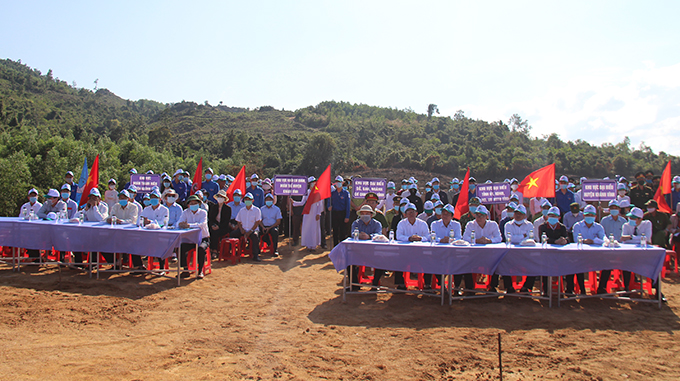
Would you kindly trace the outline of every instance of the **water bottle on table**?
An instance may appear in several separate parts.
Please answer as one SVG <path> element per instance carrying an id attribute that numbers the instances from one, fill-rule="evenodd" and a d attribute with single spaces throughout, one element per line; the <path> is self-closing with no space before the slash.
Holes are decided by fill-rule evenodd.
<path id="1" fill-rule="evenodd" d="M 353 239 L 354 241 L 358 241 L 359 239 L 359 229 L 357 228 L 355 228 L 353 232 Z"/>
<path id="2" fill-rule="evenodd" d="M 579 249 L 583 249 L 583 238 L 581 233 L 579 233 L 577 239 L 577 248 Z"/>
<path id="3" fill-rule="evenodd" d="M 541 237 L 542 246 L 543 248 L 547 248 L 547 243 L 548 239 L 546 234 L 544 231 Z"/>
<path id="4" fill-rule="evenodd" d="M 436 236 L 435 232 L 431 231 L 430 234 L 430 241 L 431 245 L 434 245 L 436 240 Z"/>
<path id="5" fill-rule="evenodd" d="M 473 229 L 471 232 L 470 240 L 470 244 L 473 245 L 474 245 L 476 241 L 475 236 L 475 232 Z"/>
<path id="6" fill-rule="evenodd" d="M 508 231 L 507 233 L 506 231 L 506 247 L 510 247 L 511 245 L 512 237 L 512 233 Z"/>
<path id="7" fill-rule="evenodd" d="M 390 243 L 393 243 L 394 241 L 394 231 L 390 230 L 389 235 L 389 239 Z"/>
<path id="8" fill-rule="evenodd" d="M 646 249 L 647 247 L 647 238 L 645 234 L 643 233 L 640 240 L 640 244 L 641 248 Z"/>
<path id="9" fill-rule="evenodd" d="M 453 244 L 455 240 L 455 234 L 453 229 L 450 229 L 449 234 L 449 244 Z"/>

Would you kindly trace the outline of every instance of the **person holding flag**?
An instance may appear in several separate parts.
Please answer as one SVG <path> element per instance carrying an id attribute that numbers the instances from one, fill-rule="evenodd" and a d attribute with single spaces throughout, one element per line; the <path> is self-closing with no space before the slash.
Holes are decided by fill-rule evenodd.
<path id="1" fill-rule="evenodd" d="M 331 194 L 330 183 L 331 185 L 330 170 L 330 164 L 319 178 L 318 183 L 314 176 L 308 177 L 308 191 L 301 201 L 290 201 L 294 207 L 304 205 L 302 226 L 301 229 L 301 245 L 306 247 L 310 251 L 315 250 L 321 243 L 320 220 L 324 205 L 323 200 L 330 198 Z"/>

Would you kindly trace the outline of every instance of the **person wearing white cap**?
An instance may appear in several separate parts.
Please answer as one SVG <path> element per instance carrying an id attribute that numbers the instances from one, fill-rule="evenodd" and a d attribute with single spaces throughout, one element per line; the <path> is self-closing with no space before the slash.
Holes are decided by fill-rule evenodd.
<path id="1" fill-rule="evenodd" d="M 469 242 L 471 241 L 472 233 L 473 231 L 475 234 L 475 240 L 474 244 L 479 244 L 500 243 L 502 240 L 498 224 L 494 221 L 488 219 L 489 213 L 487 209 L 484 205 L 479 205 L 474 210 L 474 219 L 466 223 L 462 239 Z M 464 279 L 466 288 L 472 290 L 476 287 L 471 273 L 462 274 L 454 275 L 454 287 L 459 288 L 462 280 Z"/>
<path id="2" fill-rule="evenodd" d="M 183 203 L 188 195 L 187 189 L 187 185 L 184 181 L 184 169 L 177 169 L 173 176 L 173 180 L 171 183 L 172 188 L 177 192 L 178 200 L 179 203 Z"/>
<path id="3" fill-rule="evenodd" d="M 67 214 L 69 219 L 73 218 L 78 209 L 78 205 L 71 197 L 71 186 L 67 183 L 62 185 L 61 190 L 61 198 L 63 202 L 67 204 Z"/>
<path id="4" fill-rule="evenodd" d="M 519 183 L 519 181 L 515 178 L 513 178 L 509 180 L 509 181 L 511 185 L 511 196 L 514 195 L 518 197 L 518 205 L 523 205 L 524 203 L 524 198 L 523 193 L 518 191 Z"/>
<path id="5" fill-rule="evenodd" d="M 553 245 L 564 245 L 568 244 L 568 233 L 566 228 L 563 224 L 559 222 L 560 210 L 555 205 L 549 208 L 547 215 L 547 222 L 541 225 L 538 230 L 538 237 L 542 237 L 544 233 L 547 238 L 547 243 Z M 521 287 L 520 292 L 527 293 L 532 292 L 536 276 L 527 276 L 524 283 Z M 544 276 L 542 278 L 543 291 L 544 295 L 547 295 L 549 286 L 548 277 Z"/>
<path id="6" fill-rule="evenodd" d="M 169 218 L 169 212 L 168 208 L 161 204 L 161 196 L 157 189 L 153 191 L 154 192 L 149 193 L 150 200 L 149 205 L 144 208 L 141 215 L 141 225 L 145 226 L 149 224 L 154 221 L 161 227 L 167 226 Z"/>
<path id="7" fill-rule="evenodd" d="M 583 182 L 588 179 L 585 177 L 581 177 L 580 180 L 579 184 L 578 191 L 574 192 L 574 198 L 575 202 L 579 204 L 579 208 L 582 210 L 587 204 L 582 198 L 582 193 L 581 189 Z M 570 184 L 570 190 L 572 185 L 574 184 Z"/>
<path id="8" fill-rule="evenodd" d="M 505 242 L 505 224 L 506 224 L 514 219 L 514 212 L 518 205 L 517 205 L 516 201 L 512 201 L 507 204 L 505 209 L 503 210 L 502 217 L 499 223 L 499 227 L 501 235 L 503 242 Z"/>
<path id="9" fill-rule="evenodd" d="M 511 234 L 511 244 L 519 244 L 525 239 L 532 237 L 537 243 L 541 238 L 533 236 L 533 223 L 526 221 L 526 206 L 519 204 L 514 211 L 513 219 L 505 224 L 504 231 L 506 235 L 509 233 Z"/>
<path id="10" fill-rule="evenodd" d="M 520 204 L 519 200 L 519 196 L 515 194 L 514 194 L 510 196 L 509 202 L 506 206 L 501 212 L 501 220 L 506 218 L 507 217 L 513 218 L 515 209 Z M 503 232 L 503 224 L 498 224 L 501 228 L 501 232 Z M 512 202 L 514 205 L 514 207 L 510 208 L 509 207 Z M 532 215 L 528 215 L 529 218 Z"/>
<path id="11" fill-rule="evenodd" d="M 555 195 L 555 201 L 556 205 L 560 210 L 561 214 L 563 215 L 569 212 L 570 206 L 575 200 L 574 194 L 568 187 L 569 182 L 567 176 L 562 175 L 559 179 L 559 189 Z"/>
<path id="12" fill-rule="evenodd" d="M 544 199 L 541 205 L 541 214 L 536 217 L 533 223 L 534 225 L 534 237 L 539 237 L 539 227 L 548 221 L 548 215 L 549 210 L 554 206 L 546 199 Z"/>
<path id="13" fill-rule="evenodd" d="M 224 190 L 226 192 L 228 189 L 227 183 L 227 179 L 226 175 L 222 174 L 220 174 L 217 179 L 216 181 L 218 185 L 220 190 Z"/>
<path id="14" fill-rule="evenodd" d="M 431 227 L 431 224 L 436 221 L 441 219 L 441 212 L 442 214 L 444 204 L 439 200 L 435 200 L 437 201 L 433 201 L 434 211 L 433 215 L 429 217 L 426 221 L 428 225 L 428 227 Z"/>
<path id="15" fill-rule="evenodd" d="M 397 225 L 396 234 L 396 239 L 401 242 L 429 242 L 429 229 L 425 221 L 417 218 L 417 210 L 415 204 L 410 202 L 405 205 L 405 209 L 404 218 L 401 219 Z M 397 289 L 404 290 L 406 289 L 402 271 L 395 271 L 395 282 Z"/>
<path id="16" fill-rule="evenodd" d="M 324 200 L 319 200 L 311 205 L 309 209 L 309 214 L 302 214 L 301 235 L 301 245 L 312 251 L 321 244 L 321 233 L 320 220 L 324 205 Z M 314 187 L 317 180 L 313 175 L 308 178 L 308 189 L 301 201 L 290 201 L 293 207 L 305 206 L 311 191 Z"/>
<path id="17" fill-rule="evenodd" d="M 396 188 L 395 183 L 390 181 L 391 182 L 387 182 L 386 189 L 386 195 L 384 199 L 380 201 L 377 209 L 385 213 L 394 207 L 393 200 Z"/>
<path id="18" fill-rule="evenodd" d="M 183 211 L 177 224 L 180 229 L 197 228 L 201 228 L 202 238 L 198 248 L 197 258 L 198 266 L 198 279 L 202 279 L 204 275 L 203 270 L 205 259 L 207 255 L 207 251 L 210 245 L 210 235 L 207 220 L 207 212 L 200 208 L 201 200 L 193 194 L 187 198 L 187 208 Z M 187 258 L 188 252 L 196 248 L 195 243 L 181 243 L 180 248 L 180 266 L 187 270 Z M 190 276 L 189 272 L 182 272 L 180 276 L 182 279 Z"/>
<path id="19" fill-rule="evenodd" d="M 627 191 L 626 184 L 622 183 L 618 183 L 620 184 L 617 184 L 617 195 L 616 199 L 619 203 L 623 200 L 626 200 L 629 204 L 630 202 L 630 198 L 627 194 Z"/>
<path id="20" fill-rule="evenodd" d="M 28 216 L 31 210 L 37 217 L 38 212 L 43 205 L 38 200 L 38 192 L 34 187 L 28 191 L 27 197 L 29 202 L 24 203 L 20 209 L 20 216 Z"/>
<path id="21" fill-rule="evenodd" d="M 230 235 L 230 237 L 235 238 L 243 237 L 250 242 L 251 251 L 253 256 L 253 260 L 257 262 L 262 261 L 259 257 L 260 252 L 259 243 L 259 228 L 261 224 L 262 218 L 261 210 L 258 207 L 254 206 L 254 197 L 249 191 L 244 197 L 244 205 L 246 206 L 239 211 L 235 218 L 239 226 Z"/>
<path id="22" fill-rule="evenodd" d="M 445 191 L 441 189 L 441 184 L 438 178 L 434 177 L 431 181 L 432 187 L 432 191 L 430 195 L 426 195 L 426 200 L 431 199 L 432 194 L 438 194 L 440 199 L 441 200 L 443 204 L 448 204 L 449 200 L 448 195 Z"/>
<path id="23" fill-rule="evenodd" d="M 262 188 L 258 185 L 259 177 L 257 174 L 253 174 L 250 178 L 250 181 L 246 181 L 246 191 L 252 194 L 254 199 L 253 203 L 256 207 L 261 208 L 264 204 L 264 192 Z"/>
<path id="24" fill-rule="evenodd" d="M 208 198 L 208 193 L 203 191 L 204 190 L 198 190 L 193 194 L 195 195 L 199 198 L 200 202 L 200 208 L 206 211 L 206 213 L 209 209 L 209 204 L 213 204 L 213 202 L 209 201 Z"/>
<path id="25" fill-rule="evenodd" d="M 133 168 L 129 170 L 130 180 L 124 185 L 123 189 L 128 189 L 131 184 L 131 177 L 132 175 L 136 175 L 138 173 L 136 169 L 134 168 Z"/>
<path id="26" fill-rule="evenodd" d="M 434 206 L 433 202 L 428 200 L 424 204 L 424 208 L 423 213 L 421 213 L 416 217 L 419 219 L 426 221 L 432 216 L 434 215 Z"/>
<path id="27" fill-rule="evenodd" d="M 338 175 L 335 179 L 331 192 L 329 212 L 331 212 L 331 221 L 333 240 L 333 245 L 336 246 L 347 237 L 350 214 L 350 204 L 351 202 L 349 192 L 343 189 L 344 178 Z"/>
<path id="28" fill-rule="evenodd" d="M 572 232 L 573 242 L 578 242 L 579 234 L 583 239 L 583 243 L 591 245 L 600 245 L 604 242 L 605 232 L 603 227 L 595 221 L 597 213 L 596 208 L 592 205 L 587 205 L 584 209 L 584 220 L 575 223 L 572 228 Z M 574 294 L 574 275 L 565 275 L 565 292 L 568 294 Z M 585 295 L 586 293 L 583 273 L 575 274 L 580 288 L 580 294 Z"/>
<path id="29" fill-rule="evenodd" d="M 233 200 L 227 203 L 231 210 L 232 222 L 231 220 L 232 225 L 232 229 L 236 228 L 237 224 L 235 219 L 241 209 L 245 207 L 244 203 L 242 201 L 242 193 L 240 189 L 236 189 L 233 194 Z"/>
<path id="30" fill-rule="evenodd" d="M 88 201 L 83 210 L 84 220 L 92 222 L 100 222 L 105 221 L 108 216 L 109 212 L 109 208 L 105 203 L 101 201 L 101 195 L 100 191 L 96 188 L 92 188 L 89 193 L 88 197 Z"/>
<path id="31" fill-rule="evenodd" d="M 214 198 L 215 194 L 219 191 L 219 186 L 215 180 L 214 175 L 212 168 L 207 168 L 204 172 L 205 181 L 202 182 L 201 187 L 203 193 L 209 201 L 214 203 L 216 202 Z"/>
<path id="32" fill-rule="evenodd" d="M 138 210 L 136 206 L 130 203 L 130 193 L 126 190 L 122 190 L 118 196 L 118 202 L 110 208 L 109 217 L 105 220 L 109 223 L 120 224 L 136 224 L 138 219 Z"/>
<path id="33" fill-rule="evenodd" d="M 38 211 L 37 216 L 41 219 L 46 219 L 49 213 L 54 212 L 58 215 L 62 212 L 66 212 L 67 208 L 66 203 L 61 200 L 59 192 L 55 189 L 49 189 L 48 193 L 45 196 L 45 202 L 42 206 Z"/>
<path id="34" fill-rule="evenodd" d="M 279 256 L 278 249 L 279 227 L 283 218 L 280 208 L 274 204 L 274 195 L 268 192 L 265 196 L 265 205 L 260 209 L 262 218 L 260 224 L 260 228 L 262 235 L 262 240 L 267 243 L 272 250 L 273 256 Z"/>
<path id="35" fill-rule="evenodd" d="M 608 205 L 610 214 L 601 220 L 601 224 L 605 231 L 605 236 L 609 237 L 613 235 L 615 240 L 621 242 L 621 239 L 623 228 L 628 222 L 626 218 L 620 214 L 619 202 L 615 199 L 609 201 Z M 606 287 L 611 275 L 611 269 L 606 269 L 601 271 L 600 275 L 600 279 L 597 291 L 598 294 L 603 294 L 607 293 Z"/>
<path id="36" fill-rule="evenodd" d="M 78 191 L 78 184 L 74 182 L 74 173 L 71 171 L 67 171 L 66 175 L 65 176 L 65 180 L 66 184 L 69 184 L 71 192 L 71 194 L 70 198 L 75 202 Z"/>
<path id="37" fill-rule="evenodd" d="M 117 203 L 118 199 L 118 192 L 116 189 L 117 185 L 116 180 L 112 178 L 108 182 L 108 188 L 104 193 L 104 200 L 108 206 L 109 210 Z"/>
<path id="38" fill-rule="evenodd" d="M 457 178 L 452 178 L 450 189 L 447 194 L 449 201 L 450 199 L 450 204 L 455 206 L 457 204 L 458 196 L 460 192 L 460 180 Z"/>
<path id="39" fill-rule="evenodd" d="M 455 215 L 455 206 L 448 204 L 443 206 L 441 213 L 441 219 L 432 222 L 431 227 L 431 231 L 435 233 L 438 242 L 443 243 L 449 243 L 450 234 L 452 231 L 454 240 L 459 240 L 462 236 L 461 224 L 457 221 L 453 220 L 453 216 Z"/>

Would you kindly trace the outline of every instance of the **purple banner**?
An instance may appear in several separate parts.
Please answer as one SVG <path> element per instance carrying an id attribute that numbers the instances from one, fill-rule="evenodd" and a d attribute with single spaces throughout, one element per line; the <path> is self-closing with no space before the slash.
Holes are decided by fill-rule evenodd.
<path id="1" fill-rule="evenodd" d="M 583 201 L 609 201 L 616 198 L 617 194 L 616 184 L 616 180 L 584 180 L 582 184 L 581 196 Z"/>
<path id="2" fill-rule="evenodd" d="M 482 204 L 504 204 L 509 202 L 511 191 L 509 183 L 492 183 L 488 184 L 477 184 L 477 190 L 476 194 L 480 199 Z"/>
<path id="3" fill-rule="evenodd" d="M 302 196 L 306 194 L 307 188 L 307 178 L 304 176 L 280 175 L 276 175 L 274 178 L 274 195 L 297 196 Z"/>
<path id="4" fill-rule="evenodd" d="M 150 193 L 154 187 L 158 187 L 160 192 L 161 174 L 132 174 L 131 177 L 130 183 L 136 187 L 138 193 Z"/>
<path id="5" fill-rule="evenodd" d="M 385 199 L 386 191 L 386 179 L 372 178 L 357 178 L 353 180 L 352 195 L 353 198 L 364 198 L 367 193 L 371 192 L 376 193 L 380 200 Z"/>

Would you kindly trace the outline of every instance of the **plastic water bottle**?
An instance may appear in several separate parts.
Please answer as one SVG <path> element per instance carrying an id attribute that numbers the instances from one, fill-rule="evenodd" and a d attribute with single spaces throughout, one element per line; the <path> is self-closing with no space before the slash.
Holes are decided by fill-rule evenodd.
<path id="1" fill-rule="evenodd" d="M 547 248 L 547 244 L 548 240 L 547 236 L 545 232 L 544 231 L 541 237 L 542 246 L 543 248 Z"/>
<path id="2" fill-rule="evenodd" d="M 28 212 L 27 208 L 22 208 L 21 213 L 21 218 L 25 220 L 28 218 Z"/>
<path id="3" fill-rule="evenodd" d="M 506 247 L 510 247 L 512 242 L 512 233 L 508 231 L 507 233 L 506 231 Z"/>
<path id="4" fill-rule="evenodd" d="M 615 239 L 613 233 L 610 233 L 609 238 L 610 245 L 610 249 L 613 249 L 614 247 L 614 243 Z"/>
<path id="5" fill-rule="evenodd" d="M 528 239 L 533 240 L 534 240 L 533 229 L 529 231 L 528 235 Z"/>
<path id="6" fill-rule="evenodd" d="M 389 239 L 390 243 L 394 243 L 394 231 L 392 230 L 390 230 L 389 235 Z"/>
<path id="7" fill-rule="evenodd" d="M 353 232 L 353 239 L 354 241 L 358 241 L 359 239 L 359 229 L 357 228 L 355 228 Z"/>
<path id="8" fill-rule="evenodd" d="M 453 229 L 450 229 L 449 234 L 449 244 L 453 245 L 453 244 L 455 240 L 455 234 Z"/>
<path id="9" fill-rule="evenodd" d="M 431 245 L 434 245 L 436 241 L 436 236 L 435 232 L 431 231 L 430 234 L 430 241 Z"/>
<path id="10" fill-rule="evenodd" d="M 577 248 L 579 249 L 583 249 L 583 238 L 581 233 L 579 233 L 577 239 Z"/>
<path id="11" fill-rule="evenodd" d="M 84 220 L 84 213 L 81 209 L 81 211 L 79 211 L 78 217 L 78 221 L 79 225 L 83 225 L 82 224 Z"/>
<path id="12" fill-rule="evenodd" d="M 29 212 L 29 221 L 35 220 L 35 213 L 32 208 Z"/>
<path id="13" fill-rule="evenodd" d="M 643 233 L 640 240 L 640 244 L 643 249 L 646 249 L 647 247 L 647 238 L 645 234 Z"/>
<path id="14" fill-rule="evenodd" d="M 474 245 L 476 241 L 475 236 L 475 231 L 473 230 L 471 231 L 470 240 L 470 244 L 473 245 Z"/>

